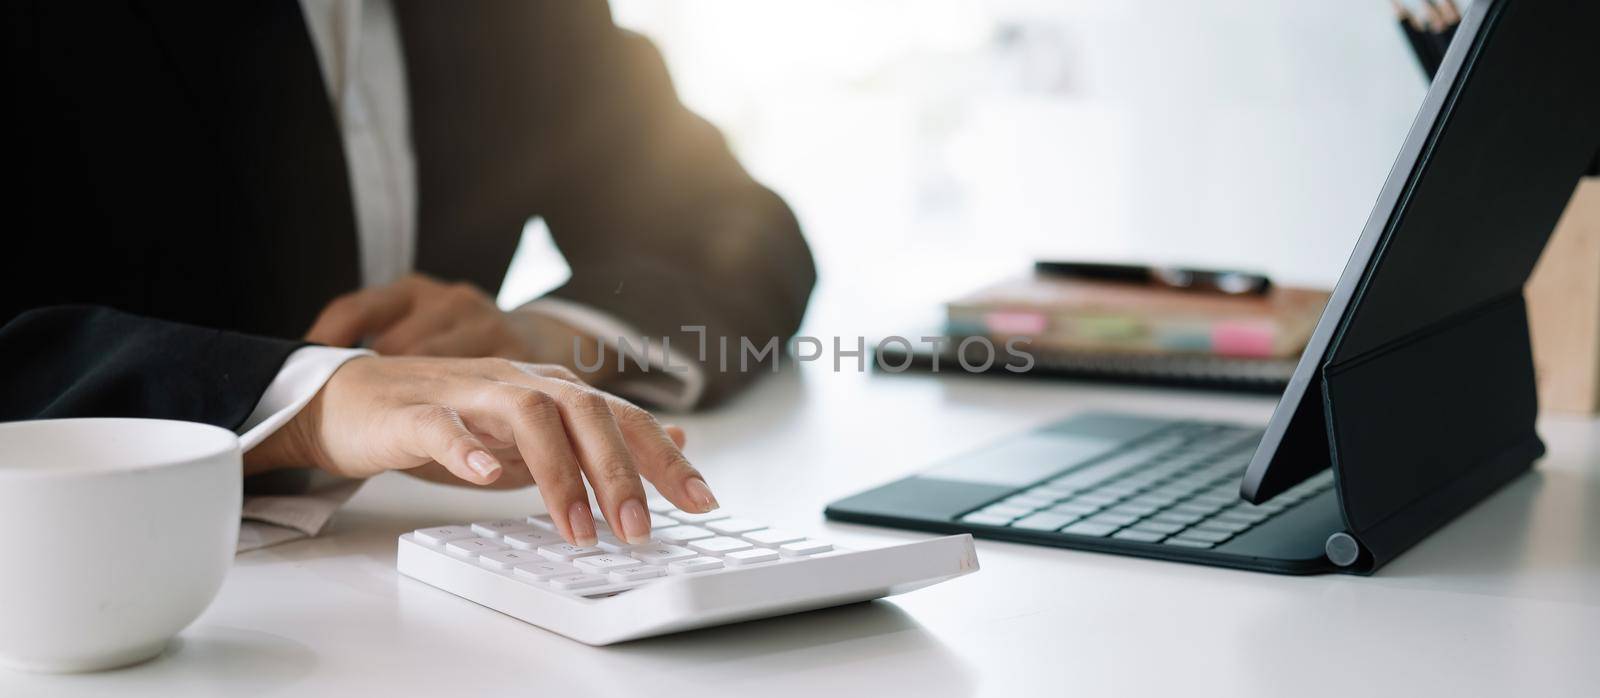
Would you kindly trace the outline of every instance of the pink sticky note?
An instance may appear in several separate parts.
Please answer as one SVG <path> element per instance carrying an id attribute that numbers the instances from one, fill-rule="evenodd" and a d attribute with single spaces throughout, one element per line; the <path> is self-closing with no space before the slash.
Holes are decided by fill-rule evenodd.
<path id="1" fill-rule="evenodd" d="M 1269 357 L 1273 355 L 1275 334 L 1274 327 L 1270 323 L 1256 322 L 1223 321 L 1213 325 L 1211 335 L 1212 351 L 1215 355 L 1245 357 Z"/>
<path id="2" fill-rule="evenodd" d="M 1048 321 L 1045 315 L 1041 313 L 1028 311 L 992 311 L 984 315 L 984 322 L 989 331 L 996 334 L 1038 335 L 1043 334 L 1047 328 Z"/>

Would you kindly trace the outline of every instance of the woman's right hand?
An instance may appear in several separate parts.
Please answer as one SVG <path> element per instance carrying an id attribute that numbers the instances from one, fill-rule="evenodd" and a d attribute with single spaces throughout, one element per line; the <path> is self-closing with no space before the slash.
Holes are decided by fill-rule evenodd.
<path id="1" fill-rule="evenodd" d="M 591 546 L 597 539 L 585 481 L 593 487 L 604 517 L 618 537 L 635 544 L 650 538 L 650 519 L 640 475 L 650 480 L 664 497 L 686 512 L 706 512 L 719 506 L 704 479 L 681 454 L 682 432 L 670 434 L 649 413 L 624 400 L 587 386 L 566 368 L 496 359 L 451 359 L 362 356 L 344 363 L 296 417 L 245 455 L 246 471 L 311 465 L 341 476 L 366 477 L 383 471 L 438 468 L 469 484 L 505 486 L 536 484 L 561 535 L 571 543 Z"/>

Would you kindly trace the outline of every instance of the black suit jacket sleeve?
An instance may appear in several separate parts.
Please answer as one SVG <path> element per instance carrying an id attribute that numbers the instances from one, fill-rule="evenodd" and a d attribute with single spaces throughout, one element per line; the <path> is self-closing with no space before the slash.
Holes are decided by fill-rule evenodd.
<path id="1" fill-rule="evenodd" d="M 706 402 L 715 402 L 763 371 L 739 372 L 736 354 L 723 372 L 716 357 L 717 337 L 728 337 L 731 355 L 746 337 L 756 346 L 792 335 L 802 318 L 816 277 L 811 255 L 790 208 L 742 169 L 717 129 L 681 105 L 659 53 L 646 39 L 616 27 L 604 1 L 447 3 L 405 0 L 396 3 L 404 36 L 419 171 L 420 265 L 441 277 L 466 278 L 487 259 L 509 258 L 510 247 L 491 255 L 443 240 L 468 238 L 475 227 L 519 229 L 529 215 L 542 215 L 571 269 L 571 281 L 552 294 L 606 311 L 652 339 L 670 337 L 673 350 L 697 359 L 699 335 L 680 328 L 703 325 L 708 341 Z M 492 289 L 499 280 L 492 274 L 482 277 Z"/>
<path id="2" fill-rule="evenodd" d="M 145 417 L 202 422 L 233 430 L 245 422 L 289 355 L 304 343 L 254 336 L 141 317 L 106 308 L 87 306 L 56 306 L 24 312 L 0 328 L 0 383 L 5 393 L 0 402 L 0 421 L 78 417 Z"/>

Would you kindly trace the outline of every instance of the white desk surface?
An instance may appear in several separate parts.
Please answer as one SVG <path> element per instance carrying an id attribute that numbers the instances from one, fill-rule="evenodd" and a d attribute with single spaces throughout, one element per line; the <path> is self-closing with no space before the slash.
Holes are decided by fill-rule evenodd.
<path id="1" fill-rule="evenodd" d="M 1540 425 L 1551 451 L 1534 472 L 1510 485 L 1370 578 L 1339 576 L 1295 578 L 980 540 L 980 573 L 885 601 L 599 648 L 584 646 L 395 574 L 395 536 L 414 528 L 521 514 L 538 507 L 534 492 L 486 493 L 426 484 L 397 474 L 369 482 L 320 538 L 240 555 L 215 603 L 164 656 L 138 667 L 86 676 L 37 676 L 0 672 L 0 695 L 299 696 L 335 695 L 724 696 L 980 696 L 1101 695 L 1252 696 L 1594 695 L 1600 688 L 1600 422 L 1548 417 Z M 1111 408 L 1260 422 L 1271 412 L 1271 399 L 957 376 L 834 374 L 816 365 L 775 375 L 724 411 L 677 420 L 690 431 L 690 452 L 729 509 L 812 530 L 853 547 L 917 538 L 919 534 L 823 521 L 823 504 L 998 437 L 1086 409 Z"/>

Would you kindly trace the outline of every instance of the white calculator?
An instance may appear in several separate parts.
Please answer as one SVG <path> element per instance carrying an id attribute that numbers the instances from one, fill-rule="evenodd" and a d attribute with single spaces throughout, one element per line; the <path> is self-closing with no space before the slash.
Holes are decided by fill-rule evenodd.
<path id="1" fill-rule="evenodd" d="M 978 570 L 972 536 L 964 534 L 868 550 L 847 550 L 810 537 L 718 511 L 705 514 L 681 512 L 665 501 L 651 502 L 653 538 L 647 545 L 627 545 L 602 528 L 597 546 L 577 546 L 564 542 L 547 515 L 421 529 L 399 536 L 397 568 L 403 574 L 524 621 L 590 645 L 602 645 L 685 630 L 863 601 L 911 591 Z"/>

